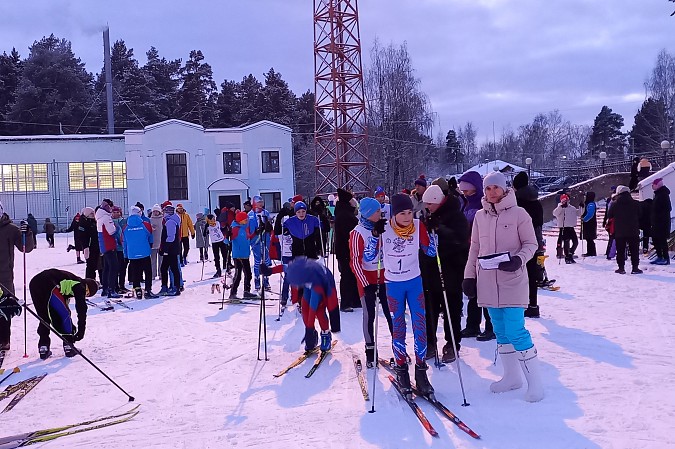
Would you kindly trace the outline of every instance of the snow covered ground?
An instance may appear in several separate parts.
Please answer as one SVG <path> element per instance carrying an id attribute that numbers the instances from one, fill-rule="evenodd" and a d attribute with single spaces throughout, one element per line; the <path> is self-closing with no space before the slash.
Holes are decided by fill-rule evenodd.
<path id="1" fill-rule="evenodd" d="M 463 341 L 461 364 L 469 407 L 463 407 L 455 365 L 429 373 L 440 400 L 483 437 L 475 441 L 437 413 L 427 404 L 419 402 L 441 437 L 433 440 L 387 382 L 384 368 L 377 373 L 376 413 L 369 415 L 370 404 L 363 401 L 355 376 L 349 349 L 362 353 L 361 312 L 343 313 L 342 332 L 333 336 L 340 342 L 326 362 L 311 379 L 304 379 L 310 361 L 277 380 L 272 375 L 298 357 L 303 328 L 294 308 L 290 308 L 280 322 L 276 322 L 277 302 L 266 309 L 269 362 L 256 360 L 259 307 L 230 305 L 221 310 L 207 301 L 216 299 L 209 283 L 192 283 L 201 276 L 201 264 L 192 262 L 185 268 L 186 292 L 181 297 L 146 301 L 129 300 L 135 309 L 101 312 L 90 308 L 86 336 L 78 347 L 141 403 L 141 413 L 131 422 L 57 440 L 42 446 L 49 448 L 382 448 L 674 448 L 675 396 L 672 387 L 675 375 L 672 353 L 675 316 L 674 299 L 675 267 L 655 267 L 643 262 L 644 275 L 614 275 L 615 263 L 602 258 L 580 259 L 575 266 L 559 265 L 552 256 L 547 265 L 549 277 L 558 279 L 559 292 L 540 291 L 541 319 L 526 320 L 542 360 L 546 399 L 533 405 L 523 401 L 523 389 L 498 395 L 489 393 L 489 383 L 501 376 L 501 364 L 494 365 L 496 342 Z M 66 424 L 130 409 L 126 397 L 81 358 L 65 359 L 60 343 L 52 341 L 53 358 L 40 362 L 37 351 L 36 320 L 28 316 L 28 359 L 23 358 L 23 317 L 13 320 L 12 348 L 3 367 L 22 366 L 14 382 L 46 371 L 50 374 L 13 410 L 0 416 L 0 436 Z M 47 267 L 59 267 L 84 275 L 84 265 L 75 265 L 75 254 L 65 252 L 66 237 L 58 234 L 55 249 L 48 249 L 41 234 L 39 248 L 27 256 L 28 277 Z M 384 320 L 380 320 L 380 351 L 387 359 L 392 352 Z M 18 296 L 22 296 L 22 256 L 18 253 L 15 277 Z M 205 274 L 209 277 L 215 270 L 207 264 Z M 279 291 L 277 278 L 273 277 L 273 289 Z M 603 241 L 597 251 L 604 252 Z"/>

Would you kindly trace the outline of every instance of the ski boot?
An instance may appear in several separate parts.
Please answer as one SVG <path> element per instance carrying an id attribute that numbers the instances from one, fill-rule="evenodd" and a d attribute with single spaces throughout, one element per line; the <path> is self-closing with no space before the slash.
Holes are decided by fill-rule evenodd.
<path id="1" fill-rule="evenodd" d="M 167 292 L 167 296 L 180 296 L 180 292 L 177 288 L 173 287 L 171 288 L 169 288 Z"/>
<path id="2" fill-rule="evenodd" d="M 0 350 L 0 368 L 1 368 L 4 361 L 4 359 L 6 355 L 6 351 L 4 350 Z"/>
<path id="3" fill-rule="evenodd" d="M 78 352 L 77 350 L 72 343 L 68 343 L 64 342 L 63 347 L 65 355 L 67 358 L 71 358 L 75 356 Z"/>
<path id="4" fill-rule="evenodd" d="M 48 346 L 40 346 L 39 349 L 40 360 L 45 360 L 51 356 L 52 352 L 50 351 Z"/>
<path id="5" fill-rule="evenodd" d="M 121 298 L 121 295 L 118 293 L 113 289 L 109 289 L 108 291 L 107 298 L 112 299 L 116 299 Z"/>
<path id="6" fill-rule="evenodd" d="M 408 366 L 405 362 L 404 364 L 395 366 L 396 378 L 401 393 L 408 401 L 412 401 L 412 390 L 409 373 Z"/>
<path id="7" fill-rule="evenodd" d="M 321 344 L 320 348 L 321 352 L 326 352 L 330 350 L 331 348 L 332 336 L 330 331 L 328 330 L 324 330 L 326 331 L 321 331 Z"/>
<path id="8" fill-rule="evenodd" d="M 143 292 L 141 288 L 134 288 L 135 297 L 138 299 L 142 299 L 143 295 Z"/>
<path id="9" fill-rule="evenodd" d="M 375 366 L 375 349 L 374 345 L 370 344 L 366 344 L 365 348 L 366 360 L 366 366 L 368 369 L 376 367 Z"/>
<path id="10" fill-rule="evenodd" d="M 244 291 L 243 296 L 244 298 L 255 299 L 259 298 L 259 296 L 249 291 Z"/>
<path id="11" fill-rule="evenodd" d="M 229 297 L 230 300 L 233 300 L 238 299 L 236 291 L 232 290 L 231 291 Z"/>
<path id="12" fill-rule="evenodd" d="M 150 290 L 146 290 L 144 294 L 144 298 L 147 299 L 155 299 L 159 298 L 159 295 L 155 294 L 151 291 Z"/>
<path id="13" fill-rule="evenodd" d="M 524 313 L 524 316 L 530 318 L 540 318 L 539 307 L 538 305 L 536 306 L 528 306 Z"/>
<path id="14" fill-rule="evenodd" d="M 423 362 L 423 364 L 415 364 L 415 379 L 417 391 L 422 395 L 430 397 L 433 400 L 435 400 L 434 394 L 434 390 L 429 381 L 426 372 L 428 368 L 427 364 Z"/>
<path id="15" fill-rule="evenodd" d="M 307 328 L 303 341 L 305 344 L 305 353 L 309 353 L 315 350 L 318 344 L 318 334 L 316 330 L 312 328 Z"/>

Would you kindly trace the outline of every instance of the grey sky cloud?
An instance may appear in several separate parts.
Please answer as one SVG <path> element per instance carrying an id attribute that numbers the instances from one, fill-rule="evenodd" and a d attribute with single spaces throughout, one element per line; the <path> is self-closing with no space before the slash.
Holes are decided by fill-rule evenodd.
<path id="1" fill-rule="evenodd" d="M 538 113 L 557 109 L 572 122 L 590 124 L 604 104 L 623 114 L 628 128 L 645 95 L 643 84 L 661 48 L 675 53 L 675 18 L 669 17 L 673 5 L 665 0 L 363 0 L 359 2 L 364 65 L 369 65 L 369 51 L 376 36 L 383 44 L 406 42 L 419 78 L 438 115 L 439 133 L 473 120 L 482 139 L 492 135 L 493 122 L 498 133 L 504 126 L 516 127 L 531 120 Z M 313 89 L 313 29 L 311 0 L 193 0 L 189 3 L 159 0 L 96 2 L 57 0 L 10 1 L 0 2 L 0 52 L 15 47 L 26 57 L 31 42 L 51 33 L 72 41 L 74 51 L 86 64 L 89 71 L 98 72 L 102 65 L 102 28 L 108 23 L 112 40 L 123 39 L 143 64 L 148 47 L 155 45 L 163 57 L 185 59 L 191 49 L 202 49 L 219 85 L 225 78 L 237 80 L 252 72 L 259 79 L 271 66 L 280 71 L 297 94 Z"/>

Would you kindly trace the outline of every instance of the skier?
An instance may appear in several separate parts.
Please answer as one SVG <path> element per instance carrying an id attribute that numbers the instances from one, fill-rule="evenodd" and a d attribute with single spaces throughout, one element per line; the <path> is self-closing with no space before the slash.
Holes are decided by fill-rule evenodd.
<path id="1" fill-rule="evenodd" d="M 594 257 L 597 255 L 595 243 L 595 239 L 597 238 L 597 220 L 596 213 L 597 207 L 595 200 L 596 195 L 594 191 L 586 192 L 584 203 L 580 204 L 582 211 L 582 237 L 586 242 L 586 252 L 582 257 Z"/>
<path id="2" fill-rule="evenodd" d="M 351 255 L 350 265 L 351 269 L 356 276 L 357 285 L 363 310 L 363 328 L 365 343 L 366 364 L 369 369 L 375 366 L 374 322 L 377 311 L 377 303 L 380 303 L 391 334 L 393 334 L 393 327 L 391 315 L 388 304 L 386 290 L 384 283 L 384 275 L 381 271 L 381 252 L 380 237 L 375 228 L 376 224 L 381 220 L 381 210 L 379 202 L 373 198 L 363 198 L 360 203 L 360 211 L 359 224 L 350 232 L 349 241 L 349 247 Z"/>
<path id="3" fill-rule="evenodd" d="M 175 213 L 175 209 L 170 203 L 164 206 L 164 223 L 161 236 L 160 253 L 162 255 L 161 272 L 161 286 L 160 295 L 171 296 L 180 296 L 180 278 L 179 257 L 181 248 L 180 235 L 180 217 Z M 174 287 L 168 288 L 169 277 L 169 268 L 174 276 Z"/>
<path id="4" fill-rule="evenodd" d="M 43 226 L 43 230 L 45 233 L 49 248 L 54 248 L 54 237 L 56 228 L 54 224 L 50 221 L 50 218 L 46 218 Z"/>
<path id="5" fill-rule="evenodd" d="M 289 201 L 283 205 L 282 211 L 276 216 L 274 227 L 274 232 L 279 238 L 281 254 L 281 261 L 283 265 L 287 265 L 293 260 L 292 247 L 293 238 L 290 233 L 284 234 L 283 231 L 283 226 L 288 219 L 293 216 L 294 208 Z M 287 279 L 284 275 L 281 292 L 281 304 L 282 308 L 286 308 L 289 297 L 289 284 Z M 293 303 L 297 302 L 296 292 L 293 288 L 294 295 L 293 298 Z"/>
<path id="6" fill-rule="evenodd" d="M 98 289 L 98 285 L 95 280 L 87 278 L 83 279 L 67 271 L 55 269 L 48 269 L 39 273 L 32 278 L 29 284 L 31 296 L 37 315 L 47 323 L 52 325 L 65 339 L 63 346 L 66 357 L 74 357 L 77 353 L 73 343 L 82 340 L 85 334 L 87 311 L 86 297 L 92 297 Z M 51 355 L 50 346 L 50 330 L 48 326 L 40 322 L 37 331 L 39 338 L 38 344 L 40 357 L 43 361 Z M 78 319 L 77 328 L 73 323 L 69 303 L 71 298 L 75 298 L 75 307 Z"/>
<path id="7" fill-rule="evenodd" d="M 24 241 L 25 243 L 25 252 L 28 253 L 34 249 L 34 241 L 32 232 L 26 221 L 22 221 L 19 227 L 14 224 L 4 210 L 2 203 L 0 201 L 0 253 L 3 255 L 0 259 L 0 282 L 10 293 L 14 294 L 14 247 L 20 251 L 24 251 Z M 4 352 L 10 349 L 11 322 L 12 314 L 8 312 L 4 316 L 0 315 L 0 359 L 4 357 Z"/>
<path id="8" fill-rule="evenodd" d="M 191 218 L 184 208 L 182 204 L 177 204 L 175 211 L 181 219 L 180 235 L 180 239 L 182 247 L 182 251 L 180 254 L 180 263 L 182 267 L 188 264 L 187 258 L 190 247 L 190 237 L 195 240 L 196 236 L 195 229 Z"/>
<path id="9" fill-rule="evenodd" d="M 670 190 L 665 186 L 662 178 L 656 178 L 651 185 L 654 192 L 654 197 L 651 212 L 651 232 L 650 232 L 656 253 L 657 259 L 650 263 L 660 265 L 670 265 L 670 260 L 668 242 L 670 236 L 671 226 L 671 207 Z"/>
<path id="10" fill-rule="evenodd" d="M 384 189 L 380 186 L 378 186 L 375 191 L 374 196 L 376 200 L 380 203 L 381 211 L 381 217 L 388 220 L 391 215 L 390 206 L 385 193 Z M 338 195 L 339 197 L 339 190 Z"/>
<path id="11" fill-rule="evenodd" d="M 529 179 L 527 173 L 523 171 L 517 174 L 513 180 L 513 187 L 515 191 L 517 205 L 525 209 L 532 221 L 538 244 L 538 248 L 532 258 L 526 262 L 526 267 L 528 275 L 529 299 L 528 306 L 524 313 L 525 316 L 531 318 L 540 318 L 540 313 L 538 303 L 538 283 L 543 280 L 543 270 L 539 264 L 539 257 L 544 256 L 545 254 L 542 230 L 543 224 L 543 208 L 538 200 L 538 191 L 534 186 L 528 185 Z"/>
<path id="12" fill-rule="evenodd" d="M 261 287 L 259 266 L 264 256 L 264 263 L 270 266 L 271 260 L 269 255 L 270 243 L 270 234 L 273 229 L 270 214 L 264 207 L 265 205 L 263 199 L 259 196 L 254 196 L 250 203 L 251 209 L 248 213 L 248 218 L 249 234 L 254 235 L 250 243 L 254 258 L 254 277 L 255 288 L 258 292 Z M 265 277 L 262 285 L 266 290 L 270 290 L 269 280 Z"/>
<path id="13" fill-rule="evenodd" d="M 74 249 L 76 250 L 76 256 L 78 264 L 84 264 L 85 262 L 81 257 L 81 253 L 84 247 L 85 234 L 83 236 L 83 232 L 79 222 L 81 216 L 79 212 L 78 212 L 73 219 L 70 225 L 70 227 L 65 230 L 66 233 L 73 232 L 74 245 L 68 245 L 67 252 Z"/>
<path id="14" fill-rule="evenodd" d="M 466 327 L 462 330 L 461 335 L 464 338 L 470 338 L 474 337 L 479 341 L 488 341 L 495 339 L 495 335 L 490 317 L 487 309 L 478 306 L 478 299 L 474 296 L 467 295 L 468 300 L 467 309 Z M 481 200 L 483 196 L 483 181 L 480 174 L 475 171 L 469 171 L 460 176 L 458 187 L 462 193 L 462 198 L 464 202 L 462 211 L 467 219 L 470 229 L 473 229 L 473 224 L 474 218 L 478 210 L 482 208 Z M 481 334 L 480 327 L 483 315 L 485 318 L 485 330 Z"/>
<path id="15" fill-rule="evenodd" d="M 428 342 L 433 345 L 432 350 L 436 348 L 436 338 L 439 315 L 443 310 L 444 318 L 444 335 L 446 343 L 443 348 L 441 362 L 450 363 L 456 359 L 456 354 L 460 350 L 461 334 L 461 316 L 463 303 L 462 288 L 463 273 L 468 258 L 469 244 L 469 231 L 468 222 L 465 216 L 461 211 L 459 199 L 453 195 L 444 195 L 441 188 L 437 185 L 431 185 L 424 193 L 423 200 L 430 213 L 427 219 L 427 228 L 435 232 L 438 237 L 437 241 L 441 272 L 436 275 L 440 278 L 442 272 L 447 304 L 450 310 L 446 309 L 443 291 L 431 296 L 426 313 Z M 436 258 L 429 258 L 433 263 L 438 264 Z M 452 347 L 453 336 L 456 346 Z"/>
<path id="16" fill-rule="evenodd" d="M 330 328 L 334 332 L 340 332 L 340 320 L 337 295 L 334 277 L 330 270 L 321 263 L 303 256 L 298 256 L 288 266 L 279 265 L 271 268 L 262 263 L 260 267 L 261 273 L 266 276 L 285 271 L 285 275 L 289 280 L 290 285 L 296 287 L 304 287 L 302 299 L 302 313 L 305 330 L 304 340 L 306 353 L 315 350 L 318 343 L 318 334 L 315 328 L 315 321 L 319 321 L 321 333 L 320 351 L 327 351 L 331 348 L 332 338 Z"/>
<path id="17" fill-rule="evenodd" d="M 141 218 L 142 212 L 139 207 L 133 206 L 130 210 L 130 214 L 123 232 L 123 245 L 124 257 L 129 260 L 130 274 L 136 298 L 141 299 L 143 292 L 140 286 L 142 277 L 145 282 L 145 299 L 153 299 L 159 297 L 152 292 L 152 266 L 150 258 L 152 250 L 153 240 L 152 225 Z"/>
<path id="18" fill-rule="evenodd" d="M 112 208 L 114 205 L 112 201 L 108 199 L 104 199 L 95 214 L 99 245 L 100 251 L 103 256 L 104 260 L 102 280 L 103 288 L 103 294 L 110 298 L 119 298 L 122 296 L 117 293 L 118 275 L 118 271 L 119 267 L 117 255 L 117 242 L 116 237 L 119 230 L 112 218 Z"/>
<path id="19" fill-rule="evenodd" d="M 250 263 L 250 258 L 251 248 L 250 241 L 254 236 L 250 233 L 248 224 L 249 216 L 244 212 L 238 212 L 235 216 L 235 220 L 232 224 L 232 256 L 234 260 L 235 268 L 235 272 L 230 291 L 230 299 L 237 298 L 237 292 L 243 272 L 244 278 L 244 289 L 243 298 L 258 297 L 251 292 L 251 279 L 252 277 Z M 217 254 L 216 250 L 214 245 L 214 254 Z"/>
<path id="20" fill-rule="evenodd" d="M 553 214 L 557 220 L 557 224 L 562 233 L 564 255 L 566 264 L 572 264 L 576 263 L 574 259 L 574 253 L 578 245 L 578 240 L 575 229 L 578 217 L 580 216 L 580 211 L 575 207 L 570 204 L 570 197 L 566 194 L 560 195 L 560 202 L 553 212 Z"/>
<path id="21" fill-rule="evenodd" d="M 522 380 L 517 368 L 518 360 L 528 382 L 526 400 L 532 402 L 542 400 L 544 393 L 539 373 L 537 353 L 529 333 L 525 327 L 524 310 L 528 303 L 528 280 L 523 265 L 531 259 L 539 246 L 530 215 L 522 208 L 517 206 L 515 192 L 507 187 L 505 176 L 500 172 L 492 172 L 484 178 L 484 197 L 482 201 L 483 209 L 476 214 L 473 225 L 469 257 L 464 274 L 463 288 L 467 295 L 477 296 L 481 306 L 488 308 L 497 338 L 498 350 L 504 365 L 504 374 L 502 380 L 490 384 L 491 391 L 497 393 L 520 388 Z M 509 260 L 500 262 L 497 269 L 483 269 L 479 257 L 492 256 L 499 253 L 508 253 Z"/>
<path id="22" fill-rule="evenodd" d="M 212 241 L 211 242 L 216 272 L 212 278 L 220 278 L 222 275 L 220 260 L 222 255 L 224 265 L 226 262 L 226 251 L 224 242 L 225 238 L 223 234 L 222 229 L 219 222 L 217 222 L 214 215 L 210 214 L 206 216 L 206 225 L 202 233 L 203 239 Z"/>
<path id="23" fill-rule="evenodd" d="M 418 390 L 424 395 L 431 395 L 434 391 L 427 377 L 426 371 L 428 367 L 425 361 L 427 349 L 427 343 L 424 296 L 419 263 L 419 253 L 420 249 L 428 256 L 435 257 L 435 245 L 431 244 L 426 228 L 419 220 L 413 218 L 413 205 L 409 195 L 398 193 L 391 197 L 391 219 L 379 222 L 376 231 L 380 234 L 385 233 L 382 238 L 386 288 L 389 308 L 393 316 L 393 337 L 392 346 L 396 363 L 397 380 L 403 394 L 411 399 L 412 391 L 408 369 L 405 337 L 406 331 L 405 315 L 406 301 L 410 309 L 415 345 L 416 362 L 415 367 L 415 378 Z"/>

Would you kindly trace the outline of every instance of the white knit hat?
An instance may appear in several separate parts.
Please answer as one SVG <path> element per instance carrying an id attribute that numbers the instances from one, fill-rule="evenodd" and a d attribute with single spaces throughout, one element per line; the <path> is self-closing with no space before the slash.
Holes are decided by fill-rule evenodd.
<path id="1" fill-rule="evenodd" d="M 445 196 L 444 195 L 442 189 L 437 185 L 433 184 L 427 188 L 422 197 L 422 202 L 430 204 L 440 204 L 443 200 Z"/>
<path id="2" fill-rule="evenodd" d="M 153 205 L 151 210 L 154 212 L 154 211 L 161 212 L 162 210 L 162 209 L 159 204 L 155 204 Z"/>
<path id="3" fill-rule="evenodd" d="M 140 216 L 141 214 L 141 210 L 137 205 L 136 207 L 135 205 L 130 208 L 130 215 L 136 215 Z"/>
<path id="4" fill-rule="evenodd" d="M 502 188 L 505 192 L 507 189 L 507 185 L 506 178 L 504 174 L 498 171 L 495 171 L 490 173 L 484 178 L 483 182 L 484 188 L 491 185 L 498 186 Z"/>

